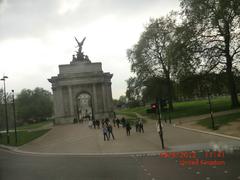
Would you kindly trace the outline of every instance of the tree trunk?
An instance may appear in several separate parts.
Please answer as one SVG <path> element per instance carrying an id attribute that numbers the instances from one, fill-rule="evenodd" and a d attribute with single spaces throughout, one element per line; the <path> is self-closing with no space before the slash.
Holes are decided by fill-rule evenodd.
<path id="1" fill-rule="evenodd" d="M 230 56 L 227 56 L 227 74 L 228 84 L 228 88 L 231 98 L 231 104 L 232 108 L 234 108 L 239 107 L 239 103 L 236 89 L 236 86 L 233 73 L 232 70 L 232 60 Z"/>
<path id="2" fill-rule="evenodd" d="M 239 105 L 238 99 L 234 77 L 232 70 L 232 66 L 233 58 L 230 54 L 230 47 L 231 37 L 230 30 L 228 22 L 225 22 L 225 36 L 224 34 L 225 47 L 226 65 L 228 67 L 226 67 L 228 83 L 228 88 L 231 98 L 231 104 L 232 108 L 238 107 Z"/>

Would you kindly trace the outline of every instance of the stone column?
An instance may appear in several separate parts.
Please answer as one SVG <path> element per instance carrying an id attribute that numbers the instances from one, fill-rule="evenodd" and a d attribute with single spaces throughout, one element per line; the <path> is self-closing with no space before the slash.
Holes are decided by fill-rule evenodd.
<path id="1" fill-rule="evenodd" d="M 109 110 L 112 111 L 113 111 L 113 105 L 112 94 L 111 83 L 108 84 L 109 95 L 108 93 L 109 103 Z"/>
<path id="2" fill-rule="evenodd" d="M 105 84 L 103 81 L 102 86 L 102 94 L 103 106 L 103 110 L 105 114 L 106 109 L 107 111 L 106 102 L 106 93 L 105 88 Z"/>
<path id="3" fill-rule="evenodd" d="M 72 94 L 72 90 L 71 86 L 68 86 L 69 100 L 70 112 L 70 116 L 73 116 L 74 115 L 73 102 Z"/>
<path id="4" fill-rule="evenodd" d="M 63 100 L 62 87 L 60 86 L 61 87 L 57 87 L 55 91 L 55 96 L 56 100 L 55 98 L 56 102 L 55 100 L 56 107 L 55 110 L 56 110 L 55 114 L 56 112 L 55 116 L 58 117 L 63 117 L 65 115 L 64 112 Z"/>
<path id="5" fill-rule="evenodd" d="M 93 90 L 93 97 L 94 109 L 94 113 L 98 112 L 98 104 L 96 90 L 96 84 L 92 84 Z"/>

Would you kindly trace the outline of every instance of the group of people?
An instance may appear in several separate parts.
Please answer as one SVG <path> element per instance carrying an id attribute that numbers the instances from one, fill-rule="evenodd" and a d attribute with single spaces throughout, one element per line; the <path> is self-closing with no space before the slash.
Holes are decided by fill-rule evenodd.
<path id="1" fill-rule="evenodd" d="M 111 136 L 112 136 L 113 141 L 115 138 L 113 132 L 113 128 L 111 124 L 109 123 L 104 123 L 102 127 L 103 131 L 104 141 L 106 140 L 110 140 Z"/>
<path id="2" fill-rule="evenodd" d="M 126 121 L 127 120 L 123 117 L 121 120 L 117 118 L 115 119 L 114 117 L 113 122 L 115 128 L 117 126 L 119 129 L 120 125 L 120 124 L 124 127 L 125 127 Z"/>
<path id="3" fill-rule="evenodd" d="M 114 134 L 113 133 L 113 126 L 114 126 L 115 127 L 120 128 L 120 125 L 121 126 L 126 129 L 126 132 L 127 136 L 130 136 L 132 127 L 131 126 L 130 122 L 123 117 L 124 118 L 118 119 L 120 118 L 115 118 L 112 120 L 113 124 L 114 125 L 112 126 L 109 119 L 108 118 L 100 120 L 89 120 L 89 122 L 88 127 L 97 129 L 96 128 L 100 129 L 100 124 L 101 124 L 103 135 L 104 141 L 112 139 L 115 140 Z M 136 132 L 144 133 L 143 125 L 143 121 L 140 117 L 136 122 L 135 124 L 136 130 Z"/>
<path id="4" fill-rule="evenodd" d="M 90 128 L 98 128 L 99 130 L 100 126 L 100 121 L 98 120 L 89 120 L 88 125 Z"/>

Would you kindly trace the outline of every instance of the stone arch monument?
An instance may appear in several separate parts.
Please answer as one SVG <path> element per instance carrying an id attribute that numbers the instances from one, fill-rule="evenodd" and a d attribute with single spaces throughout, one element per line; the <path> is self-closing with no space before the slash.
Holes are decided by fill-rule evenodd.
<path id="1" fill-rule="evenodd" d="M 102 69 L 102 65 L 100 62 L 92 63 L 86 55 L 82 52 L 82 47 L 86 37 L 80 42 L 75 38 L 78 44 L 78 50 L 75 56 L 74 54 L 72 60 L 69 64 L 59 65 L 59 75 L 51 77 L 48 81 L 52 84 L 53 95 L 55 123 L 57 124 L 68 123 L 72 123 L 75 118 L 81 120 L 85 118 L 94 119 L 112 118 L 114 115 L 113 111 L 113 107 L 111 85 L 111 79 L 113 75 L 109 73 L 104 73 Z"/>

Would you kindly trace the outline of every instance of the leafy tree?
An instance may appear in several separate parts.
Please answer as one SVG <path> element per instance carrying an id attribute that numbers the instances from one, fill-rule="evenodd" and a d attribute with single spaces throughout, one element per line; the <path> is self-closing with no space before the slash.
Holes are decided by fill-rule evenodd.
<path id="1" fill-rule="evenodd" d="M 154 102 L 156 99 L 156 97 L 160 97 L 162 99 L 166 99 L 164 98 L 168 96 L 168 92 L 167 83 L 165 79 L 160 77 L 154 77 L 147 79 L 144 83 L 144 88 L 142 93 L 143 97 L 143 99 L 147 102 Z"/>
<path id="2" fill-rule="evenodd" d="M 212 73 L 204 74 L 200 73 L 198 74 L 194 74 L 190 76 L 186 76 L 181 78 L 179 82 L 180 94 L 180 96 L 187 97 L 187 98 L 200 97 L 206 97 L 207 95 L 207 93 L 209 93 L 213 95 L 222 95 L 226 94 L 227 90 L 227 88 L 225 84 L 226 80 L 226 73 L 216 74 L 217 73 Z"/>
<path id="3" fill-rule="evenodd" d="M 127 99 L 126 96 L 121 95 L 119 98 L 119 102 L 123 103 L 127 103 Z"/>
<path id="4" fill-rule="evenodd" d="M 28 120 L 33 119 L 38 120 L 38 121 L 43 119 L 52 115 L 53 107 L 53 105 L 51 97 L 51 93 L 47 91 L 42 88 L 35 88 L 34 90 L 24 89 L 17 95 L 16 103 L 17 107 L 16 108 L 18 113 L 18 117 L 22 119 L 23 120 Z"/>
<path id="5" fill-rule="evenodd" d="M 227 75 L 227 79 L 229 92 L 231 96 L 232 107 L 236 107 L 240 105 L 239 104 L 237 94 L 236 85 L 234 77 L 234 70 L 240 68 L 236 65 L 239 63 L 240 51 L 240 0 L 182 0 L 181 4 L 183 16 L 185 17 L 185 21 L 188 25 L 193 31 L 194 36 L 191 38 L 191 42 L 197 43 L 191 47 L 195 47 L 194 52 L 195 59 L 201 60 L 202 70 L 209 72 L 213 71 L 217 72 L 226 71 Z"/>
<path id="6" fill-rule="evenodd" d="M 127 53 L 128 58 L 131 64 L 131 69 L 137 76 L 138 82 L 142 83 L 148 79 L 154 77 L 161 77 L 166 79 L 168 91 L 168 98 L 170 103 L 170 107 L 173 108 L 172 103 L 172 98 L 173 88 L 170 80 L 174 77 L 173 64 L 174 59 L 170 58 L 173 57 L 169 55 L 171 51 L 170 50 L 171 44 L 174 40 L 174 35 L 176 27 L 176 19 L 174 18 L 174 14 L 170 14 L 170 15 L 156 19 L 150 19 L 149 25 L 147 25 L 138 42 L 133 48 L 128 50 Z M 140 84 L 141 87 L 144 84 Z M 129 89 L 132 90 L 133 88 Z"/>
<path id="7" fill-rule="evenodd" d="M 142 83 L 140 79 L 135 77 L 131 77 L 126 81 L 127 83 L 126 97 L 128 100 L 129 101 L 136 101 L 140 99 L 141 97 L 141 91 Z"/>

